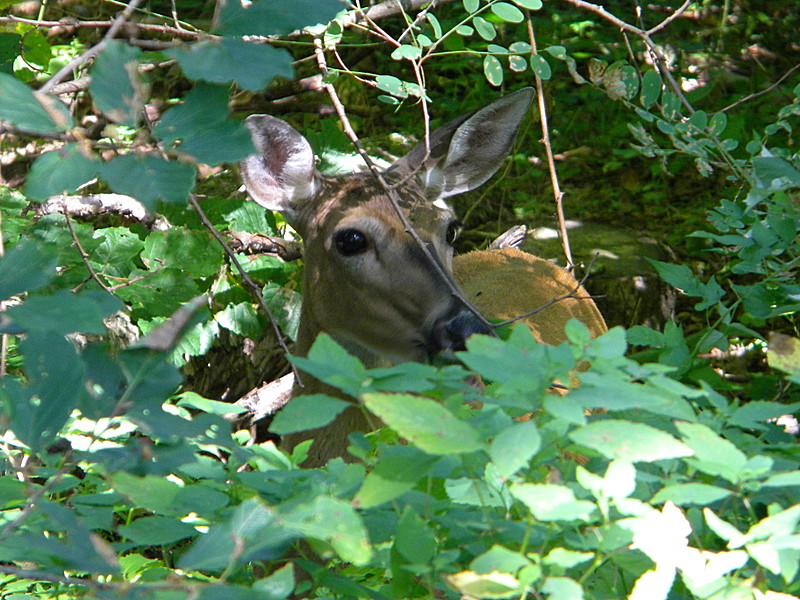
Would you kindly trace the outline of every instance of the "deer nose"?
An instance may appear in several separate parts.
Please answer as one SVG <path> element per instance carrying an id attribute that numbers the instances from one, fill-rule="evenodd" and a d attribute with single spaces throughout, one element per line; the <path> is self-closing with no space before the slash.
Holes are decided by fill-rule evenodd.
<path id="1" fill-rule="evenodd" d="M 490 335 L 493 331 L 488 327 L 474 314 L 470 311 L 464 309 L 447 321 L 444 327 L 445 339 L 445 349 L 452 351 L 461 351 L 466 349 L 465 344 L 467 338 L 474 334 L 479 334 Z"/>

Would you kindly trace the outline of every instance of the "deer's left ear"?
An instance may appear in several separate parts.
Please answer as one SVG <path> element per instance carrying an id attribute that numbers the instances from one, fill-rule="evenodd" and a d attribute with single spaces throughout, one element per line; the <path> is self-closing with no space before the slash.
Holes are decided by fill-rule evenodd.
<path id="1" fill-rule="evenodd" d="M 520 125 L 533 99 L 533 88 L 525 88 L 497 100 L 483 108 L 448 123 L 432 132 L 430 140 L 430 152 L 427 156 L 424 143 L 419 144 L 389 169 L 401 176 L 417 171 L 417 176 L 428 191 L 428 196 L 434 198 L 444 198 L 473 189 L 488 180 L 498 169 L 510 151 Z"/>

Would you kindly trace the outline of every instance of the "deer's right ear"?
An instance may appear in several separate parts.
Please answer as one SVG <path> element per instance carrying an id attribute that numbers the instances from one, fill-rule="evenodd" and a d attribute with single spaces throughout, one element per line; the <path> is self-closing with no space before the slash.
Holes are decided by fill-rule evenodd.
<path id="1" fill-rule="evenodd" d="M 267 115 L 251 115 L 246 119 L 245 124 L 251 132 L 253 142 L 259 154 L 249 156 L 240 162 L 240 172 L 246 188 L 253 199 L 260 205 L 267 209 L 282 212 L 290 222 L 300 203 L 314 195 L 318 186 L 318 175 L 315 168 L 314 153 L 308 141 L 295 129 L 280 119 Z"/>

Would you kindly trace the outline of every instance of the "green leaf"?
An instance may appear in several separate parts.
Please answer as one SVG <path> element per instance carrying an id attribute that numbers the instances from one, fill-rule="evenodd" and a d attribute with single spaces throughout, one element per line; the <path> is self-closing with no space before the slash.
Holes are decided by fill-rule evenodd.
<path id="1" fill-rule="evenodd" d="M 28 239 L 22 241 L 7 251 L 4 256 L 0 256 L 0 299 L 4 300 L 26 291 L 32 291 L 47 285 L 56 274 L 55 269 L 57 263 L 54 254 L 55 249 Z"/>
<path id="2" fill-rule="evenodd" d="M 306 358 L 300 357 L 292 357 L 291 361 L 302 370 L 328 384 L 343 390 L 349 395 L 357 398 L 363 390 L 362 382 L 367 378 L 367 371 L 357 358 L 348 353 L 327 334 L 320 334 L 314 342 Z"/>
<path id="3" fill-rule="evenodd" d="M 270 426 L 270 430 L 280 435 L 319 428 L 329 424 L 342 412 L 347 408 L 353 405 L 349 402 L 321 394 L 295 396 L 276 414 Z"/>
<path id="4" fill-rule="evenodd" d="M 539 54 L 530 54 L 530 62 L 531 70 L 543 80 L 549 80 L 552 73 L 549 63 Z"/>
<path id="5" fill-rule="evenodd" d="M 553 600 L 583 600 L 585 596 L 581 584 L 571 578 L 565 577 L 551 577 L 546 578 L 542 586 L 542 592 Z"/>
<path id="6" fill-rule="evenodd" d="M 419 47 L 406 44 L 402 44 L 396 48 L 391 54 L 391 58 L 395 60 L 401 60 L 405 59 L 410 60 L 415 60 L 421 57 L 422 51 Z"/>
<path id="7" fill-rule="evenodd" d="M 648 108 L 656 102 L 661 94 L 662 82 L 660 75 L 657 70 L 652 69 L 645 72 L 642 77 L 641 92 L 641 103 L 644 108 Z"/>
<path id="8" fill-rule="evenodd" d="M 24 302 L 9 309 L 6 314 L 18 325 L 28 331 L 51 332 L 62 336 L 75 332 L 102 334 L 107 332 L 103 322 L 104 318 L 123 308 L 122 303 L 115 297 L 103 292 L 92 290 L 77 294 L 64 290 L 59 290 L 50 296 L 32 295 Z"/>
<path id="9" fill-rule="evenodd" d="M 119 533 L 137 545 L 143 546 L 162 545 L 170 544 L 198 534 L 197 530 L 191 525 L 174 518 L 159 516 L 150 516 L 137 519 L 128 525 L 123 525 L 118 528 Z"/>
<path id="10" fill-rule="evenodd" d="M 428 563 L 434 557 L 437 546 L 437 542 L 433 532 L 424 520 L 416 514 L 410 506 L 406 506 L 397 524 L 393 548 L 411 564 Z"/>
<path id="11" fill-rule="evenodd" d="M 275 552 L 296 536 L 278 524 L 274 509 L 266 506 L 260 498 L 254 497 L 246 500 L 236 507 L 226 521 L 214 525 L 204 534 L 199 536 L 188 550 L 183 554 L 178 562 L 178 567 L 186 570 L 207 569 L 213 570 L 225 568 L 238 557 L 242 561 L 252 560 L 261 556 L 274 558 Z"/>
<path id="12" fill-rule="evenodd" d="M 726 293 L 712 277 L 707 284 L 702 283 L 691 271 L 688 266 L 667 263 L 651 259 L 647 259 L 657 270 L 661 278 L 671 285 L 691 296 L 700 297 L 704 300 L 695 306 L 695 310 L 704 310 L 717 304 Z"/>
<path id="13" fill-rule="evenodd" d="M 86 157 L 76 144 L 66 144 L 59 149 L 42 154 L 35 160 L 27 177 L 25 191 L 26 195 L 35 200 L 43 201 L 51 196 L 63 193 L 71 193 L 89 181 L 95 178 L 102 167 L 102 163 Z"/>
<path id="14" fill-rule="evenodd" d="M 720 476 L 733 483 L 738 483 L 747 462 L 747 457 L 731 442 L 721 437 L 707 426 L 702 424 L 678 421 L 675 424 L 682 436 L 684 443 L 692 449 L 693 457 L 689 462 L 698 469 L 708 474 Z"/>
<path id="15" fill-rule="evenodd" d="M 73 122 L 68 110 L 61 102 L 50 96 L 35 93 L 26 85 L 15 77 L 5 73 L 0 73 L 0 113 L 4 121 L 8 121 L 15 127 L 37 133 L 54 133 L 63 131 L 73 126 Z"/>
<path id="16" fill-rule="evenodd" d="M 477 11 L 480 5 L 480 0 L 462 0 L 462 3 L 466 12 L 469 14 L 471 14 Z"/>
<path id="17" fill-rule="evenodd" d="M 385 91 L 397 98 L 406 98 L 408 95 L 403 81 L 393 76 L 387 75 L 377 75 L 375 81 L 378 89 Z"/>
<path id="18" fill-rule="evenodd" d="M 237 2 L 227 2 L 221 5 L 217 31 L 227 36 L 241 36 L 248 35 L 263 36 L 284 35 L 308 26 L 327 23 L 348 6 L 340 0 L 293 0 L 289 3 L 276 4 L 270 0 L 256 0 L 255 2 L 244 4 Z"/>
<path id="19" fill-rule="evenodd" d="M 286 528 L 296 531 L 304 536 L 328 542 L 342 559 L 357 565 L 366 565 L 372 556 L 372 551 L 363 522 L 350 504 L 340 499 L 320 494 L 310 502 L 296 506 L 281 516 L 282 523 Z"/>
<path id="20" fill-rule="evenodd" d="M 27 496 L 26 493 L 27 485 L 23 482 L 12 478 L 8 476 L 4 476 L 0 478 L 0 507 L 4 508 L 13 505 L 21 504 Z"/>
<path id="21" fill-rule="evenodd" d="M 679 506 L 706 506 L 730 496 L 733 492 L 724 488 L 701 483 L 688 483 L 682 484 L 669 485 L 659 490 L 651 500 L 651 504 L 662 504 L 663 502 L 670 501 Z"/>
<path id="22" fill-rule="evenodd" d="M 224 38 L 220 40 L 207 40 L 164 51 L 165 54 L 177 60 L 187 77 L 196 80 L 201 80 L 216 84 L 234 82 L 242 88 L 253 91 L 263 90 L 268 83 L 278 76 L 289 78 L 293 77 L 292 57 L 286 50 L 247 42 L 238 38 Z M 259 64 L 259 68 L 252 67 Z"/>
<path id="23" fill-rule="evenodd" d="M 636 484 L 636 471 L 633 465 L 627 460 L 616 459 L 609 463 L 605 476 L 601 477 L 590 472 L 578 464 L 576 471 L 577 481 L 585 488 L 591 491 L 596 498 L 611 498 L 618 499 L 628 497 L 634 491 Z"/>
<path id="24" fill-rule="evenodd" d="M 476 16 L 472 20 L 473 25 L 480 36 L 487 41 L 493 41 L 497 34 L 494 25 L 481 17 Z"/>
<path id="25" fill-rule="evenodd" d="M 8 396 L 6 408 L 10 416 L 10 428 L 18 438 L 36 452 L 48 447 L 59 433 L 72 412 L 86 392 L 84 381 L 85 367 L 77 355 L 73 346 L 62 334 L 49 331 L 31 330 L 19 343 L 19 347 L 25 358 L 25 370 L 31 382 L 25 389 L 8 381 L 4 387 Z"/>
<path id="26" fill-rule="evenodd" d="M 157 200 L 178 203 L 186 202 L 190 191 L 194 187 L 196 171 L 192 166 L 175 162 L 169 162 L 154 154 L 130 154 L 115 157 L 102 165 L 100 175 L 115 192 L 132 196 L 140 201 L 151 211 L 155 210 Z"/>
<path id="27" fill-rule="evenodd" d="M 212 400 L 203 397 L 194 392 L 186 391 L 179 395 L 175 405 L 198 410 L 212 414 L 218 415 L 241 414 L 249 411 L 246 407 L 236 405 L 231 403 Z"/>
<path id="28" fill-rule="evenodd" d="M 288 563 L 267 577 L 256 581 L 252 586 L 252 590 L 264 596 L 258 596 L 259 600 L 283 600 L 289 597 L 295 586 L 295 581 L 294 564 Z"/>
<path id="29" fill-rule="evenodd" d="M 690 456 L 694 453 L 691 448 L 664 432 L 645 424 L 611 419 L 606 419 L 593 422 L 575 430 L 569 434 L 570 438 L 577 443 L 593 449 L 612 459 L 622 459 L 632 462 L 642 461 L 649 462 L 671 458 Z"/>
<path id="30" fill-rule="evenodd" d="M 380 461 L 366 476 L 362 485 L 353 501 L 354 506 L 365 509 L 371 508 L 392 500 L 413 488 L 422 477 L 426 475 L 436 458 L 431 456 L 412 446 L 388 446 L 381 452 Z"/>
<path id="31" fill-rule="evenodd" d="M 521 23 L 525 18 L 523 13 L 515 5 L 504 2 L 498 2 L 491 4 L 490 9 L 497 17 L 504 21 L 512 23 Z"/>
<path id="32" fill-rule="evenodd" d="M 513 424 L 499 433 L 491 443 L 489 447 L 489 454 L 498 476 L 502 478 L 508 478 L 519 470 L 527 465 L 531 459 L 541 447 L 541 437 L 535 422 L 531 420 Z"/>
<path id="33" fill-rule="evenodd" d="M 488 55 L 484 57 L 483 65 L 484 73 L 487 80 L 491 84 L 497 86 L 501 85 L 503 81 L 503 71 L 501 62 L 493 55 Z"/>
<path id="34" fill-rule="evenodd" d="M 228 88 L 198 83 L 186 96 L 181 104 L 167 111 L 159 121 L 152 134 L 161 139 L 178 151 L 193 157 L 196 161 L 211 165 L 217 165 L 223 162 L 234 163 L 255 152 L 250 134 L 241 121 L 228 120 Z"/>
<path id="35" fill-rule="evenodd" d="M 720 136 L 722 135 L 727 127 L 727 115 L 723 112 L 716 112 L 711 118 L 709 122 L 709 132 L 711 135 Z"/>
<path id="36" fill-rule="evenodd" d="M 89 87 L 95 104 L 112 122 L 129 126 L 135 126 L 140 117 L 146 95 L 145 85 L 138 70 L 141 49 L 113 39 L 106 41 L 106 46 L 96 58 L 91 70 L 91 80 Z"/>
<path id="37" fill-rule="evenodd" d="M 523 8 L 531 10 L 537 10 L 541 9 L 543 5 L 542 0 L 512 0 L 515 4 Z"/>
<path id="38" fill-rule="evenodd" d="M 511 495 L 526 505 L 535 519 L 542 521 L 554 521 L 571 520 L 587 521 L 591 520 L 596 510 L 595 504 L 591 502 L 577 499 L 571 489 L 565 485 L 523 483 L 511 485 L 510 489 Z"/>
<path id="39" fill-rule="evenodd" d="M 494 572 L 486 574 L 479 574 L 472 571 L 464 571 L 444 576 L 449 586 L 466 598 L 477 598 L 488 600 L 512 598 L 520 595 L 520 582 L 514 577 L 508 573 Z"/>
<path id="40" fill-rule="evenodd" d="M 224 252 L 209 233 L 205 231 L 192 231 L 182 227 L 174 227 L 164 231 L 155 231 L 149 234 L 145 240 L 143 249 L 141 253 L 141 260 L 150 270 L 155 271 L 163 267 L 165 262 L 171 266 L 179 265 L 182 272 L 191 279 L 199 279 L 216 275 L 223 262 Z"/>
<path id="41" fill-rule="evenodd" d="M 557 566 L 566 569 L 572 568 L 593 559 L 595 555 L 591 552 L 580 552 L 557 547 L 548 553 L 543 560 L 543 564 Z"/>
<path id="42" fill-rule="evenodd" d="M 411 443 L 428 453 L 438 455 L 459 454 L 482 449 L 484 445 L 476 431 L 466 423 L 458 419 L 442 405 L 433 400 L 408 394 L 389 394 L 369 393 L 362 396 L 365 405 L 388 425 Z"/>
<path id="43" fill-rule="evenodd" d="M 475 572 L 484 574 L 494 572 L 499 572 L 515 574 L 521 569 L 531 565 L 532 563 L 526 556 L 502 546 L 495 544 L 487 551 L 472 560 L 470 564 L 470 569 Z"/>
<path id="44" fill-rule="evenodd" d="M 609 66 L 603 74 L 603 84 L 609 97 L 614 100 L 623 99 L 632 99 L 638 91 L 639 87 L 638 73 L 634 67 L 618 61 Z"/>

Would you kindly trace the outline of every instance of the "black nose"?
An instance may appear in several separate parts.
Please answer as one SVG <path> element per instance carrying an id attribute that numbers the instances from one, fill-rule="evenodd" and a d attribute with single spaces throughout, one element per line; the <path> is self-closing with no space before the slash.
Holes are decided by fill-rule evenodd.
<path id="1" fill-rule="evenodd" d="M 471 312 L 465 309 L 460 312 L 449 320 L 446 324 L 444 329 L 446 334 L 447 342 L 447 349 L 454 351 L 458 351 L 465 350 L 465 340 L 474 334 L 482 334 L 489 335 L 493 331 L 488 327 L 475 315 Z"/>

